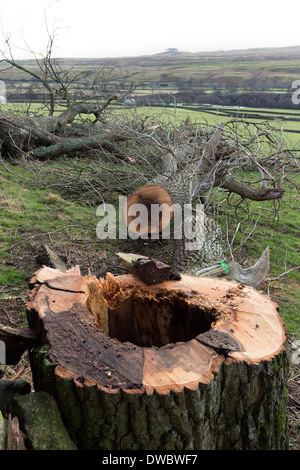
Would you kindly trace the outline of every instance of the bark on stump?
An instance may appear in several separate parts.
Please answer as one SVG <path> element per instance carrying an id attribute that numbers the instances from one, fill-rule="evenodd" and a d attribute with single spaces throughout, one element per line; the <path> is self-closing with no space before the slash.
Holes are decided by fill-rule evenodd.
<path id="1" fill-rule="evenodd" d="M 32 351 L 31 358 L 35 390 L 43 390 L 55 396 L 67 429 L 79 449 L 143 449 L 147 450 L 220 449 L 286 449 L 288 445 L 286 415 L 287 391 L 287 359 L 284 327 L 275 303 L 252 288 L 230 281 L 183 275 L 181 281 L 166 281 L 158 285 L 147 285 L 131 274 L 115 277 L 108 274 L 106 280 L 80 275 L 79 268 L 63 273 L 54 269 L 43 267 L 32 280 L 31 300 L 28 305 L 29 326 L 38 330 L 41 344 Z"/>

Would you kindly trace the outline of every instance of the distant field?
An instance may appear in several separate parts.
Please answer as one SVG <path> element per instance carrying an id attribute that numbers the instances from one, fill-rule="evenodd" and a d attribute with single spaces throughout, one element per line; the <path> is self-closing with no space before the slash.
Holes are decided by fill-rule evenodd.
<path id="1" fill-rule="evenodd" d="M 294 146 L 300 149 L 300 105 L 298 110 L 294 110 L 255 108 L 222 107 L 212 106 L 197 106 L 187 105 L 185 106 L 178 106 L 175 108 L 171 106 L 140 106 L 133 108 L 129 108 L 122 106 L 113 106 L 109 109 L 115 113 L 126 114 L 136 113 L 149 115 L 153 114 L 153 118 L 158 118 L 170 121 L 174 123 L 184 120 L 188 117 L 194 122 L 212 125 L 228 121 L 230 119 L 255 123 L 270 122 L 278 128 L 282 128 L 286 139 Z M 11 111 L 21 113 L 28 112 L 32 114 L 37 112 L 43 114 L 41 103 L 33 103 L 28 104 L 26 103 L 9 103 L 0 105 L 0 111 Z M 57 112 L 61 111 L 65 108 L 57 108 Z"/>
<path id="2" fill-rule="evenodd" d="M 300 148 L 300 110 L 292 110 L 255 108 L 218 107 L 210 106 L 179 106 L 175 108 L 168 106 L 143 106 L 130 109 L 122 107 L 115 108 L 115 112 L 122 113 L 141 113 L 147 115 L 153 114 L 153 118 L 163 120 L 167 120 L 175 125 L 189 117 L 192 122 L 196 122 L 200 124 L 214 125 L 217 123 L 225 122 L 231 119 L 255 123 L 269 122 L 278 128 L 282 128 L 285 137 L 293 147 Z"/>
<path id="3" fill-rule="evenodd" d="M 193 53 L 184 52 L 155 54 L 147 56 L 114 58 L 84 59 L 58 59 L 59 65 L 64 72 L 69 70 L 73 77 L 77 77 L 72 83 L 77 92 L 85 93 L 92 80 L 93 73 L 104 67 L 103 77 L 107 79 L 107 74 L 118 83 L 132 82 L 138 85 L 137 94 L 141 96 L 156 91 L 163 93 L 172 93 L 182 90 L 204 91 L 209 93 L 216 89 L 229 92 L 241 93 L 243 92 L 260 93 L 265 91 L 273 93 L 285 92 L 290 89 L 293 82 L 300 78 L 300 45 L 295 47 L 254 49 L 250 50 L 220 51 Z M 37 81 L 20 69 L 8 70 L 6 65 L 4 61 L 0 65 L 0 79 L 6 81 L 8 93 L 16 94 L 36 91 Z M 20 65 L 35 72 L 39 70 L 35 61 L 20 61 Z"/>

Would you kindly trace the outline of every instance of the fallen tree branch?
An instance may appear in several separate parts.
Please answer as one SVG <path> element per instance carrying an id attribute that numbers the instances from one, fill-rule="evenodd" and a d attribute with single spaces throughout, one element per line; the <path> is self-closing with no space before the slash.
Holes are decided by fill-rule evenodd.
<path id="1" fill-rule="evenodd" d="M 110 105 L 110 103 L 119 98 L 115 95 L 112 95 L 106 102 L 102 104 L 91 102 L 92 103 L 84 102 L 74 103 L 70 105 L 68 109 L 60 114 L 57 119 L 57 130 L 62 127 L 73 122 L 77 115 L 82 114 L 92 114 L 96 117 L 94 123 L 98 120 L 103 111 Z"/>
<path id="2" fill-rule="evenodd" d="M 265 278 L 269 270 L 269 260 L 270 256 L 269 251 L 269 247 L 267 247 L 255 264 L 247 268 L 243 268 L 241 265 L 234 261 L 232 261 L 227 264 L 223 262 L 219 263 L 200 269 L 196 271 L 196 275 L 202 277 L 206 277 L 225 278 L 229 280 L 234 280 L 246 285 L 256 288 L 265 281 Z"/>
<path id="3" fill-rule="evenodd" d="M 63 140 L 52 145 L 40 147 L 35 148 L 34 150 L 30 152 L 34 157 L 41 159 L 52 159 L 63 155 L 67 155 L 71 154 L 75 152 L 85 151 L 93 149 L 105 149 L 111 153 L 120 158 L 124 160 L 125 156 L 121 150 L 114 144 L 107 139 L 100 138 L 96 135 L 83 138 L 69 139 Z"/>
<path id="4" fill-rule="evenodd" d="M 220 184 L 221 187 L 237 194 L 244 198 L 245 198 L 257 201 L 262 201 L 269 200 L 278 199 L 282 197 L 285 191 L 281 189 L 277 188 L 265 188 L 255 189 L 248 185 L 246 185 L 242 182 L 236 180 L 232 177 L 228 177 L 226 181 Z"/>

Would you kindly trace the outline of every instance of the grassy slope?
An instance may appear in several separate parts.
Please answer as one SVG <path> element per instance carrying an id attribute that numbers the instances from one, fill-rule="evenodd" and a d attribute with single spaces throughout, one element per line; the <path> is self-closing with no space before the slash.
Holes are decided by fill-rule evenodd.
<path id="1" fill-rule="evenodd" d="M 192 54 L 188 53 L 174 54 L 161 54 L 132 58 L 120 58 L 116 60 L 120 66 L 123 73 L 137 82 L 143 80 L 148 80 L 167 82 L 175 82 L 179 79 L 189 80 L 192 77 L 194 80 L 211 81 L 225 80 L 232 81 L 238 80 L 240 84 L 246 80 L 257 78 L 278 77 L 279 80 L 290 84 L 294 80 L 298 78 L 298 72 L 300 64 L 300 47 L 294 48 L 268 49 L 261 49 L 234 51 L 220 51 L 204 53 L 198 53 Z"/>
<path id="2" fill-rule="evenodd" d="M 0 228 L 0 256 L 1 260 L 0 271 L 0 292 L 22 291 L 38 266 L 36 259 L 42 242 L 50 244 L 54 248 L 68 256 L 73 256 L 73 262 L 77 262 L 76 253 L 76 241 L 84 241 L 88 236 L 93 239 L 91 235 L 94 221 L 94 215 L 92 209 L 80 207 L 75 203 L 65 200 L 50 190 L 43 190 L 30 188 L 15 176 L 13 181 L 10 173 L 1 166 L 0 171 L 0 207 L 1 211 Z M 12 166 L 6 165 L 9 169 L 16 171 Z M 73 240 L 75 247 L 71 248 Z"/>

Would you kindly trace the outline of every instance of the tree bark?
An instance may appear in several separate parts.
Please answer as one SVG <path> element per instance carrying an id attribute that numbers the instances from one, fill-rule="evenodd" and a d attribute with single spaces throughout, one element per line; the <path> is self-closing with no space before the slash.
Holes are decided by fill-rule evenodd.
<path id="1" fill-rule="evenodd" d="M 95 135 L 86 137 L 69 139 L 64 139 L 52 145 L 48 146 L 42 146 L 35 148 L 32 152 L 33 156 L 42 160 L 45 159 L 51 159 L 59 157 L 63 155 L 68 155 L 77 152 L 87 151 L 93 149 L 104 149 L 110 152 L 123 159 L 125 157 L 116 145 L 112 143 L 107 139 L 102 138 L 99 136 Z"/>
<path id="2" fill-rule="evenodd" d="M 84 131 L 81 136 L 65 137 L 62 132 L 61 136 L 47 130 L 46 125 L 51 129 L 53 126 L 48 123 L 39 123 L 37 119 L 27 118 L 23 118 L 2 114 L 0 117 L 0 139 L 2 143 L 1 151 L 3 156 L 7 156 L 11 158 L 19 158 L 24 153 L 29 153 L 33 156 L 39 159 L 49 159 L 56 158 L 60 156 L 95 149 L 104 149 L 122 160 L 127 157 L 112 140 L 116 139 L 116 136 L 110 136 L 109 140 L 100 128 L 98 132 L 92 125 L 84 129 Z M 53 122 L 55 127 L 57 118 L 50 118 Z M 68 132 L 70 127 L 66 127 Z"/>
<path id="3" fill-rule="evenodd" d="M 234 179 L 233 177 L 228 177 L 225 182 L 220 184 L 221 187 L 237 194 L 244 198 L 245 198 L 257 201 L 263 201 L 267 200 L 280 199 L 283 195 L 285 191 L 279 188 L 265 188 L 257 189 L 243 183 Z"/>
<path id="4" fill-rule="evenodd" d="M 17 158 L 22 155 L 22 152 L 28 152 L 38 146 L 46 146 L 55 144 L 59 141 L 59 137 L 48 131 L 34 120 L 30 118 L 23 118 L 2 113 L 0 116 L 0 130 L 1 152 L 4 157 Z"/>
<path id="5" fill-rule="evenodd" d="M 31 352 L 31 361 L 35 390 L 45 390 L 55 397 L 70 435 L 79 449 L 144 449 L 148 450 L 219 449 L 286 449 L 288 445 L 285 407 L 287 400 L 287 359 L 284 328 L 275 304 L 252 288 L 228 281 L 182 275 L 181 281 L 167 281 L 160 284 L 148 286 L 131 274 L 115 277 L 108 275 L 106 280 L 80 275 L 78 269 L 64 273 L 48 268 L 42 268 L 31 281 L 33 288 L 28 309 L 29 325 L 40 332 L 41 344 Z M 96 325 L 106 319 L 107 333 Z"/>
<path id="6" fill-rule="evenodd" d="M 8 423 L 7 442 L 7 450 L 27 450 L 25 446 L 24 439 L 24 438 L 21 433 L 19 425 L 19 422 L 17 417 L 13 417 L 13 419 L 10 414 L 9 417 Z"/>

